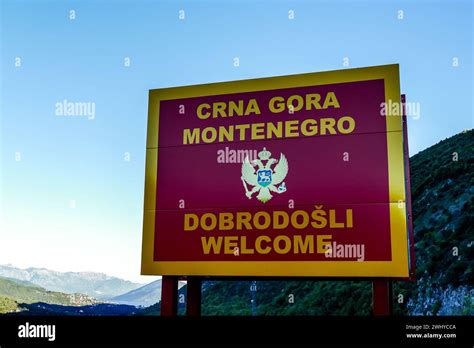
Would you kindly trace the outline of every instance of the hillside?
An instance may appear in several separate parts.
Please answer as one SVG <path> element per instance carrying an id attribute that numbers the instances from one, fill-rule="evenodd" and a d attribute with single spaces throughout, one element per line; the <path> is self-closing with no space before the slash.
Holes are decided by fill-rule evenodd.
<path id="1" fill-rule="evenodd" d="M 141 287 L 142 285 L 100 273 L 88 272 L 62 272 L 54 271 L 42 268 L 32 268 L 22 269 L 14 267 L 10 265 L 0 265 L 0 277 L 11 278 L 17 280 L 26 281 L 51 291 L 56 291 L 66 293 L 80 293 L 88 295 L 95 298 L 106 299 L 116 296 Z"/>
<path id="2" fill-rule="evenodd" d="M 18 304 L 24 303 L 45 302 L 53 304 L 77 306 L 78 305 L 94 304 L 99 302 L 97 300 L 88 296 L 80 294 L 65 294 L 65 293 L 49 291 L 37 286 L 31 286 L 25 285 L 10 279 L 0 278 L 0 313 L 9 312 L 18 308 Z"/>
<path id="3" fill-rule="evenodd" d="M 399 283 L 399 290 L 407 293 L 408 305 L 400 310 L 415 315 L 428 314 L 441 315 L 474 314 L 474 244 L 473 240 L 474 228 L 474 131 L 470 130 L 447 139 L 419 153 L 411 158 L 411 174 L 416 262 L 417 268 L 417 286 Z"/>
<path id="4" fill-rule="evenodd" d="M 0 296 L 0 314 L 15 312 L 19 311 L 20 309 L 17 302 L 11 298 L 7 297 Z"/>
<path id="5" fill-rule="evenodd" d="M 410 159 L 417 279 L 416 283 L 400 282 L 394 283 L 394 296 L 397 301 L 399 294 L 403 296 L 402 304 L 395 300 L 394 313 L 406 315 L 446 315 L 467 314 L 474 315 L 474 274 L 474 243 L 472 239 L 474 232 L 473 210 L 474 184 L 474 132 L 470 130 L 451 137 L 421 152 Z M 366 282 L 296 281 L 258 281 L 257 298 L 257 315 L 371 315 L 371 284 Z M 236 281 L 234 282 L 212 282 L 203 293 L 202 310 L 204 315 L 251 315 L 251 301 L 250 282 Z"/>

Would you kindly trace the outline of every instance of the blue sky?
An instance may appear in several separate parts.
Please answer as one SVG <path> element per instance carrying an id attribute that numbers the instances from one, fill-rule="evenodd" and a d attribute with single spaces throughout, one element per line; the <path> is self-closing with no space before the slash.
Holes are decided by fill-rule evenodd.
<path id="1" fill-rule="evenodd" d="M 408 101 L 420 103 L 420 118 L 409 118 L 409 142 L 411 155 L 473 125 L 472 69 L 473 6 L 471 1 L 121 1 L 23 1 L 1 0 L 1 197 L 0 264 L 11 263 L 20 267 L 36 266 L 65 271 L 98 271 L 141 282 L 153 279 L 139 276 L 140 263 L 147 105 L 148 90 L 155 88 L 329 70 L 343 69 L 344 57 L 349 59 L 349 68 L 396 63 L 400 64 L 402 92 L 406 93 Z M 95 118 L 55 115 L 56 103 L 64 101 L 95 103 Z M 240 67 L 233 66 L 235 56 L 240 59 Z M 126 56 L 130 58 L 130 67 L 124 66 Z M 289 19 L 289 11 L 294 11 L 294 19 Z M 71 11 L 75 11 L 75 19 L 70 19 Z M 185 20 L 178 18 L 182 9 Z"/>

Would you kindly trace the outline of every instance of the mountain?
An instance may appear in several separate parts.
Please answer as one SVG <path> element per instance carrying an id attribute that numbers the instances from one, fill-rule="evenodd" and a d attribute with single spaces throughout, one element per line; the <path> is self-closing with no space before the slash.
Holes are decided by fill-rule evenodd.
<path id="1" fill-rule="evenodd" d="M 0 278 L 0 313 L 4 313 L 18 310 L 19 304 L 24 303 L 45 302 L 53 304 L 75 306 L 82 305 L 95 304 L 99 302 L 95 299 L 83 294 L 67 294 L 59 292 L 49 291 L 43 288 L 36 286 L 30 286 L 21 281 L 16 281 L 5 278 Z"/>
<path id="2" fill-rule="evenodd" d="M 187 285 L 183 284 L 185 282 L 179 282 L 178 297 L 178 306 L 177 311 L 178 315 L 185 315 L 186 311 L 187 291 Z M 153 316 L 160 315 L 161 309 L 161 301 L 148 307 L 142 309 L 136 314 L 146 316 Z"/>
<path id="3" fill-rule="evenodd" d="M 474 315 L 474 159 L 474 131 L 469 130 L 447 139 L 417 154 L 410 159 L 413 209 L 415 249 L 415 257 L 417 268 L 417 284 L 398 283 L 399 290 L 405 293 L 408 299 L 400 309 L 413 315 Z"/>
<path id="4" fill-rule="evenodd" d="M 394 282 L 394 313 L 401 315 L 474 315 L 474 192 L 474 132 L 469 130 L 442 141 L 410 158 L 416 270 L 417 282 Z M 371 283 L 352 281 L 296 281 L 257 281 L 256 299 L 257 315 L 371 315 Z M 211 283 L 206 283 L 202 296 L 202 315 L 251 315 L 251 302 L 250 281 L 216 281 Z"/>
<path id="5" fill-rule="evenodd" d="M 153 305 L 161 300 L 161 279 L 160 279 L 139 288 L 118 296 L 111 298 L 110 301 L 116 303 L 132 305 L 137 306 L 147 307 Z M 183 282 L 179 282 L 177 287 L 181 288 L 185 283 Z"/>
<path id="6" fill-rule="evenodd" d="M 32 268 L 22 269 L 14 267 L 10 265 L 0 265 L 0 277 L 9 278 L 28 282 L 44 288 L 51 291 L 55 291 L 67 293 L 82 293 L 95 298 L 103 299 L 107 299 L 141 287 L 142 285 L 118 278 L 109 276 L 102 273 L 86 272 L 62 272 L 54 271 L 42 268 Z"/>

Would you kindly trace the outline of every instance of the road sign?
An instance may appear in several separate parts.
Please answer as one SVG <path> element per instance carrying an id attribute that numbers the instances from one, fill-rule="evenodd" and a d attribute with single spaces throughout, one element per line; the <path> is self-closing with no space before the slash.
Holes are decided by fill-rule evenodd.
<path id="1" fill-rule="evenodd" d="M 313 276 L 336 277 L 408 277 L 408 245 L 402 122 L 398 64 L 364 68 L 151 90 L 149 100 L 142 262 L 142 274 L 196 276 Z"/>

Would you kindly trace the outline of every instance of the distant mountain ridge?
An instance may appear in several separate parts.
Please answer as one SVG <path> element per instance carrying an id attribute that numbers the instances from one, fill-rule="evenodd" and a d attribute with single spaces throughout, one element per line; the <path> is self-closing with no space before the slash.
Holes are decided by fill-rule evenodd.
<path id="1" fill-rule="evenodd" d="M 81 293 L 99 299 L 108 299 L 128 292 L 143 286 L 143 285 L 107 275 L 102 273 L 88 272 L 62 272 L 54 271 L 43 268 L 29 268 L 23 269 L 8 265 L 0 265 L 0 277 L 9 278 L 28 282 L 48 290 L 72 294 L 73 293 Z"/>
<path id="2" fill-rule="evenodd" d="M 130 305 L 147 307 L 155 304 L 161 300 L 161 289 L 162 283 L 161 279 L 155 281 L 143 286 L 139 288 L 126 293 L 115 297 L 110 299 L 111 302 Z M 180 281 L 177 288 L 181 288 L 185 283 Z"/>

